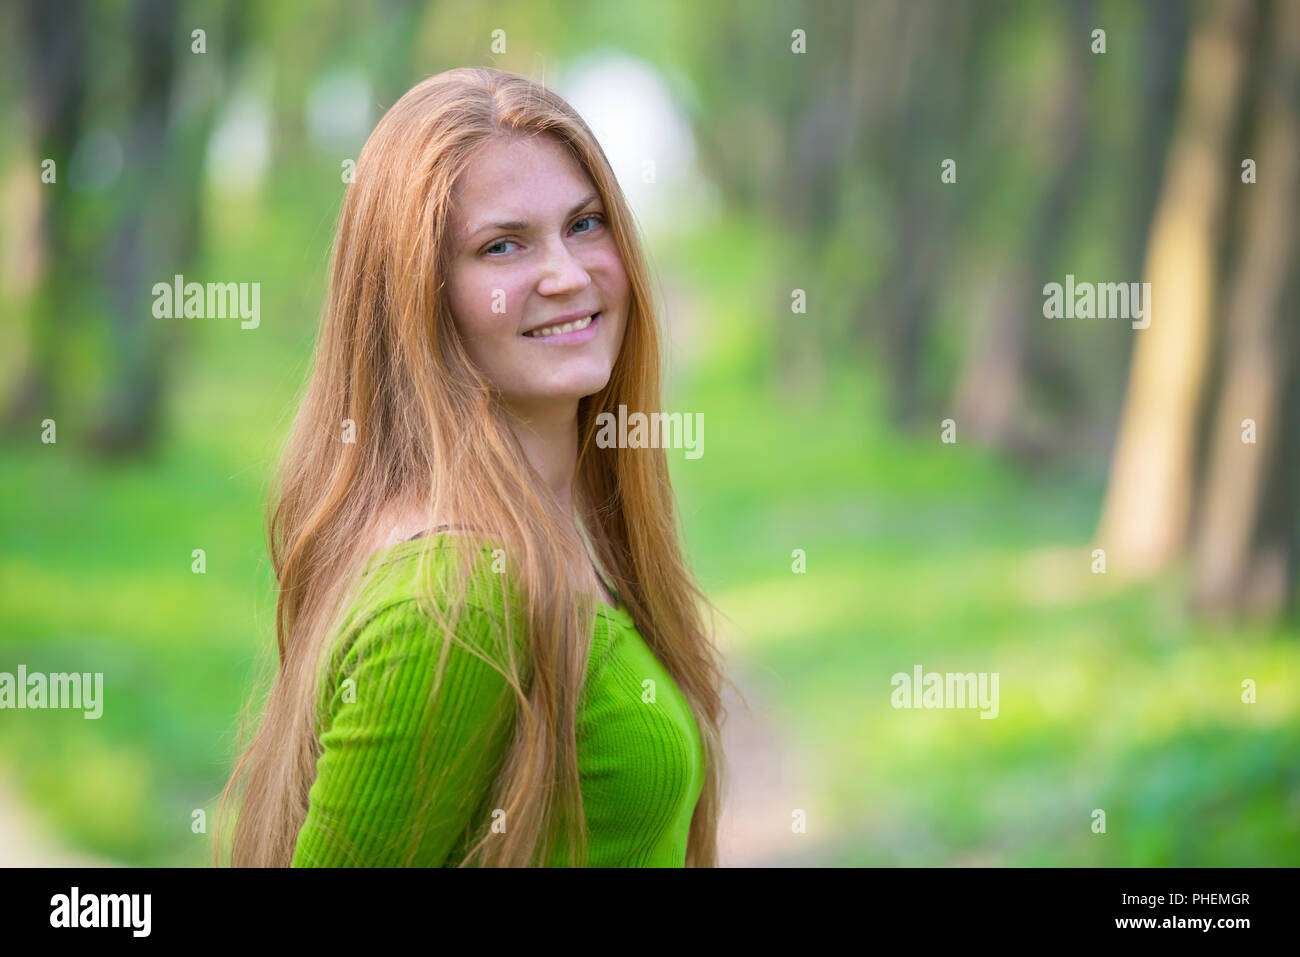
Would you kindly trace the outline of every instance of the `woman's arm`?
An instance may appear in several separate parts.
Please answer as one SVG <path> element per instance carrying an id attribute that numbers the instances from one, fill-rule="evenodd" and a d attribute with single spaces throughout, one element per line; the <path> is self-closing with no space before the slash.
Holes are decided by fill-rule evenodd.
<path id="1" fill-rule="evenodd" d="M 442 866 L 485 800 L 508 744 L 515 695 L 500 672 L 458 642 L 446 642 L 435 622 L 420 613 L 415 601 L 404 601 L 387 608 L 364 626 L 342 660 L 322 734 L 316 779 L 309 793 L 309 807 L 290 866 Z M 485 612 L 466 605 L 457 628 L 457 637 L 499 662 L 499 630 Z M 444 653 L 447 667 L 436 697 L 433 682 Z"/>

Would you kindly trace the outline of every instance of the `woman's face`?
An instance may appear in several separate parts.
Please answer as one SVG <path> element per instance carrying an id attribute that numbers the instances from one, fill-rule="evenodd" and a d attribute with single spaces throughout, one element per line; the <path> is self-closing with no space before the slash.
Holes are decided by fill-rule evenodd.
<path id="1" fill-rule="evenodd" d="M 595 186 L 579 164 L 556 139 L 543 135 L 532 137 L 494 137 L 483 146 L 455 184 L 452 198 L 453 254 L 447 285 L 454 321 L 471 359 L 499 389 L 508 406 L 529 419 L 552 408 L 563 408 L 605 387 L 621 346 L 628 310 L 629 285 L 623 262 Z M 568 323 L 570 331 L 547 335 L 538 329 L 557 330 Z"/>

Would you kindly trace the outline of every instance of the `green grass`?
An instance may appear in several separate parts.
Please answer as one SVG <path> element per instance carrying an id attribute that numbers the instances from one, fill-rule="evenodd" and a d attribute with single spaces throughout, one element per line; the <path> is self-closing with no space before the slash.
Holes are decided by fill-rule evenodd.
<path id="1" fill-rule="evenodd" d="M 751 398 L 743 413 L 764 425 L 737 435 L 728 453 L 675 464 L 701 573 L 727 618 L 735 645 L 809 768 L 804 793 L 791 796 L 811 817 L 806 851 L 788 854 L 787 861 L 847 865 L 951 865 L 1218 866 L 1295 864 L 1300 858 L 1300 701 L 1300 648 L 1293 628 L 1217 630 L 1199 626 L 1182 611 L 1180 570 L 1149 586 L 1122 586 L 1091 572 L 1089 539 L 1102 489 L 1099 477 L 1059 475 L 1031 483 L 971 449 L 940 444 L 937 436 L 863 438 L 861 421 L 836 410 L 870 405 L 849 386 L 814 418 Z M 974 711 L 894 709 L 890 677 L 917 664 L 929 672 L 998 672 L 1000 712 L 994 721 Z M 699 404 L 716 410 L 711 453 L 727 447 L 727 425 L 744 430 L 738 409 L 705 388 Z M 1257 683 L 1258 703 L 1243 704 L 1241 681 Z M 791 571 L 793 548 L 807 551 L 806 573 Z M 1091 830 L 1096 809 L 1106 812 L 1106 833 Z"/>

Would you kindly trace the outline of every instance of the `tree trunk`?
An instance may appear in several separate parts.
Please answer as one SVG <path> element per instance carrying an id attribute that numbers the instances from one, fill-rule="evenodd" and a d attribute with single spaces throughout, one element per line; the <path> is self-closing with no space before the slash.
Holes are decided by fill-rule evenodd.
<path id="1" fill-rule="evenodd" d="M 934 279 L 950 257 L 954 242 L 956 211 L 962 204 L 962 194 L 956 186 L 939 184 L 940 158 L 960 155 L 962 118 L 972 109 L 972 90 L 966 81 L 982 32 L 990 29 L 971 4 L 913 3 L 898 7 L 897 68 L 900 72 L 897 105 L 883 136 L 895 201 L 893 207 L 894 261 L 889 308 L 884 311 L 882 353 L 890 388 L 893 422 L 906 429 L 920 425 L 927 404 L 922 389 L 922 362 L 933 324 L 938 287 Z M 864 301 L 860 315 L 873 314 Z"/>
<path id="2" fill-rule="evenodd" d="M 115 355 L 114 376 L 99 417 L 89 434 L 89 445 L 102 455 L 132 454 L 152 447 L 157 439 L 164 404 L 168 327 L 160 327 L 152 317 L 148 296 L 153 283 L 184 272 L 198 249 L 201 226 L 200 190 L 205 150 L 218 105 L 214 99 L 181 115 L 172 107 L 179 69 L 176 12 L 170 0 L 138 0 L 130 20 L 134 71 L 134 97 L 122 189 L 124 196 L 107 257 L 107 283 L 113 306 Z M 227 5 L 216 36 L 208 38 L 219 46 L 208 55 L 218 57 L 221 71 L 229 76 L 242 45 L 246 8 L 242 0 Z"/>
<path id="3" fill-rule="evenodd" d="M 168 195 L 164 170 L 169 139 L 170 102 L 175 81 L 177 33 L 173 6 L 163 0 L 137 0 L 130 21 L 134 87 L 130 126 L 126 137 L 125 166 L 120 188 L 124 195 L 106 259 L 108 288 L 113 309 L 114 374 L 112 384 L 102 404 L 98 420 L 88 434 L 89 446 L 102 454 L 122 454 L 149 448 L 157 437 L 161 399 L 163 371 L 158 332 L 152 327 L 146 292 L 159 277 L 150 241 L 161 223 L 149 213 L 158 206 L 159 194 Z M 187 208 L 181 203 L 168 210 L 167 216 L 179 215 Z M 186 188 L 197 191 L 198 183 L 191 179 Z"/>
<path id="4" fill-rule="evenodd" d="M 1087 25 L 1095 21 L 1092 2 L 1077 0 L 1068 6 L 1069 35 L 1067 80 L 1053 106 L 1050 126 L 1042 131 L 1043 138 L 1054 144 L 1051 177 L 1035 218 L 1023 235 L 1023 248 L 1009 251 L 990 290 L 983 321 L 977 328 L 955 390 L 956 417 L 965 435 L 985 444 L 1015 450 L 1029 458 L 1040 453 L 1031 437 L 1021 433 L 1016 415 L 1021 406 L 1030 349 L 1030 317 L 1037 311 L 1035 301 L 1069 224 L 1072 209 L 1079 196 L 1078 182 L 1085 154 L 1092 55 L 1078 38 L 1087 36 Z"/>
<path id="5" fill-rule="evenodd" d="M 1181 114 L 1149 243 L 1145 278 L 1151 283 L 1147 328 L 1136 330 L 1132 366 L 1097 539 L 1108 552 L 1110 569 L 1123 575 L 1153 574 L 1179 553 L 1186 541 L 1196 465 L 1196 432 L 1211 347 L 1218 242 L 1224 223 L 1228 187 L 1237 174 L 1228 152 L 1243 90 L 1253 4 L 1240 1 L 1208 6 L 1205 18 L 1194 27 L 1185 71 L 1186 83 Z"/>
<path id="6" fill-rule="evenodd" d="M 1295 429 L 1287 421 L 1286 382 L 1295 372 L 1295 307 L 1288 305 L 1288 279 L 1295 276 L 1298 260 L 1295 216 L 1300 193 L 1300 120 L 1295 109 L 1300 100 L 1300 4 L 1278 2 L 1270 34 L 1274 50 L 1267 62 L 1259 103 L 1256 146 L 1249 155 L 1257 161 L 1257 183 L 1236 185 L 1247 195 L 1243 246 L 1228 302 L 1223 387 L 1211 434 L 1206 483 L 1198 517 L 1194 559 L 1193 603 L 1200 611 L 1231 613 L 1246 610 L 1273 616 L 1291 602 L 1292 580 L 1291 529 L 1277 518 L 1295 513 Z M 1255 423 L 1256 443 L 1243 442 L 1243 420 Z"/>
<path id="7" fill-rule="evenodd" d="M 29 0 L 23 12 L 27 52 L 27 83 L 34 144 L 39 161 L 55 160 L 56 182 L 39 186 L 41 201 L 38 232 L 40 276 L 36 279 L 30 329 L 31 350 L 14 392 L 5 399 L 4 423 L 7 430 L 31 430 L 42 417 L 58 412 L 59 356 L 74 309 L 74 292 L 87 273 L 82 255 L 72 240 L 74 199 L 68 185 L 69 159 L 80 133 L 87 78 L 89 18 L 82 2 L 58 5 Z M 39 177 L 41 170 L 31 170 L 32 177 Z"/>

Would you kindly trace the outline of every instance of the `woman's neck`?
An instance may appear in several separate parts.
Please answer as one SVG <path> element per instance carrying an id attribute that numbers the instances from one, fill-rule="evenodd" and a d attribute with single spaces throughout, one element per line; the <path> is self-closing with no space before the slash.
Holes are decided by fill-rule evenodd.
<path id="1" fill-rule="evenodd" d="M 511 428 L 529 461 L 558 501 L 563 515 L 571 517 L 573 513 L 572 492 L 577 460 L 577 400 L 570 403 L 529 409 L 527 413 L 516 413 L 511 419 Z"/>
<path id="2" fill-rule="evenodd" d="M 562 515 L 567 517 L 576 533 L 577 525 L 573 518 L 572 489 L 576 470 L 577 448 L 577 401 L 564 408 L 550 407 L 530 408 L 527 414 L 516 412 L 510 417 L 510 426 L 529 462 L 555 497 L 560 506 Z M 440 515 L 431 527 L 427 507 L 407 503 L 390 508 L 380 520 L 375 548 L 403 541 L 410 536 L 448 522 L 457 523 L 457 517 Z"/>

